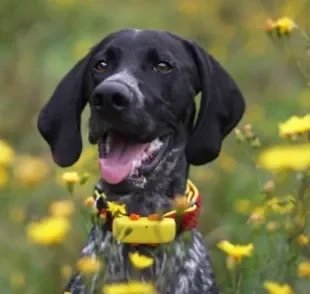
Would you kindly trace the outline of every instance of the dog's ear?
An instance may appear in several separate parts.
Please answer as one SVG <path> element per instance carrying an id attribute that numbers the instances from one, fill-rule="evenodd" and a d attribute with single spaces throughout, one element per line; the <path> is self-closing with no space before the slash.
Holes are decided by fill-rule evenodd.
<path id="1" fill-rule="evenodd" d="M 90 53 L 77 63 L 66 75 L 60 82 L 50 99 L 40 112 L 37 125 L 40 133 L 49 145 L 55 162 L 62 167 L 66 167 L 71 165 L 77 161 L 82 151 L 82 141 L 80 128 L 81 122 L 81 114 L 88 100 L 88 79 L 87 70 L 89 62 L 95 50 L 96 47 L 90 51 Z"/>
<path id="2" fill-rule="evenodd" d="M 221 149 L 222 141 L 231 130 L 235 127 L 242 117 L 245 109 L 245 103 L 242 95 L 238 87 L 232 78 L 224 68 L 215 59 L 196 43 L 188 41 L 187 45 L 192 55 L 196 65 L 198 82 L 199 87 L 196 92 L 201 92 L 201 102 L 200 107 L 195 125 L 189 138 L 186 150 L 187 159 L 190 164 L 197 165 L 201 165 L 211 161 L 218 157 Z"/>

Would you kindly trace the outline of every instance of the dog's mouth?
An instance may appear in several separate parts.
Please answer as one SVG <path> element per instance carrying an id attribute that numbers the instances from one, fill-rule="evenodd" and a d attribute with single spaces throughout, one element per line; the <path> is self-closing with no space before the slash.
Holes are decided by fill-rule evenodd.
<path id="1" fill-rule="evenodd" d="M 107 131 L 99 144 L 99 161 L 102 178 L 109 184 L 117 184 L 129 178 L 138 178 L 154 170 L 154 169 L 161 161 L 169 147 L 170 137 L 169 135 L 164 135 L 153 140 L 153 141 L 146 143 L 138 143 L 115 131 Z"/>

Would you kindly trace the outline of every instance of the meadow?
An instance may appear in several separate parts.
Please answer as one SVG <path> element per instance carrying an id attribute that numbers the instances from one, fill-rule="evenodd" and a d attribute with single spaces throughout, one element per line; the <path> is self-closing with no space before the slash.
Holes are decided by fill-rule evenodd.
<path id="1" fill-rule="evenodd" d="M 222 63 L 235 79 L 243 92 L 247 106 L 246 112 L 237 129 L 225 139 L 221 155 L 213 162 L 205 166 L 191 168 L 190 177 L 203 195 L 203 208 L 199 225 L 211 254 L 217 280 L 223 294 L 245 294 L 308 294 L 310 285 L 310 227 L 308 223 L 310 207 L 310 37 L 309 0 L 241 0 L 237 1 L 227 0 L 156 0 L 88 0 L 0 0 L 0 216 L 0 290 L 0 294 L 23 293 L 27 294 L 60 293 L 68 278 L 75 269 L 92 272 L 98 269 L 98 264 L 76 263 L 91 224 L 89 202 L 93 187 L 99 177 L 96 148 L 87 143 L 87 125 L 88 109 L 84 112 L 83 121 L 84 151 L 79 161 L 71 168 L 59 169 L 53 162 L 47 145 L 39 135 L 36 126 L 37 115 L 61 78 L 92 46 L 110 32 L 126 27 L 168 30 L 197 41 Z M 73 186 L 75 191 L 71 194 L 67 189 Z"/>

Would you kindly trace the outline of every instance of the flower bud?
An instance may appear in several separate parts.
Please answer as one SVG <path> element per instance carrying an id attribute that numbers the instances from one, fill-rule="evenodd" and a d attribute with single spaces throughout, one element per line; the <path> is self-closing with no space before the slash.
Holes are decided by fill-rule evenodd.
<path id="1" fill-rule="evenodd" d="M 263 192 L 268 194 L 274 192 L 275 188 L 275 182 L 272 180 L 270 180 L 266 182 L 263 187 Z"/>
<path id="2" fill-rule="evenodd" d="M 254 139 L 254 137 L 253 128 L 251 124 L 246 124 L 248 125 L 245 125 L 243 129 L 244 131 L 245 138 L 248 140 L 250 140 Z"/>
<path id="3" fill-rule="evenodd" d="M 89 197 L 87 197 L 84 202 L 84 205 L 88 207 L 94 207 L 95 201 L 93 197 L 91 196 Z"/>
<path id="4" fill-rule="evenodd" d="M 261 224 L 263 223 L 265 218 L 264 217 L 262 214 L 254 212 L 254 213 L 251 214 L 248 219 L 247 223 L 254 224 L 254 225 Z"/>
<path id="5" fill-rule="evenodd" d="M 81 176 L 80 180 L 80 184 L 83 185 L 87 182 L 90 177 L 90 174 L 89 173 L 85 173 Z"/>
<path id="6" fill-rule="evenodd" d="M 272 232 L 276 231 L 279 227 L 279 226 L 278 222 L 274 221 L 269 221 L 266 226 L 267 231 Z"/>
<path id="7" fill-rule="evenodd" d="M 237 142 L 240 143 L 244 142 L 245 140 L 244 136 L 240 129 L 236 128 L 234 129 L 235 137 Z"/>
<path id="8" fill-rule="evenodd" d="M 251 141 L 250 144 L 250 146 L 256 149 L 260 147 L 261 147 L 261 143 L 259 138 L 255 136 Z"/>
<path id="9" fill-rule="evenodd" d="M 174 207 L 176 210 L 178 215 L 182 215 L 184 212 L 189 206 L 189 204 L 186 197 L 183 195 L 176 195 L 174 199 Z"/>
<path id="10" fill-rule="evenodd" d="M 264 26 L 264 30 L 269 34 L 270 34 L 274 31 L 275 27 L 275 22 L 271 19 L 270 18 L 268 19 L 267 20 Z"/>
<path id="11" fill-rule="evenodd" d="M 237 263 L 236 259 L 232 256 L 228 255 L 226 261 L 226 266 L 229 271 L 233 271 L 235 268 Z"/>

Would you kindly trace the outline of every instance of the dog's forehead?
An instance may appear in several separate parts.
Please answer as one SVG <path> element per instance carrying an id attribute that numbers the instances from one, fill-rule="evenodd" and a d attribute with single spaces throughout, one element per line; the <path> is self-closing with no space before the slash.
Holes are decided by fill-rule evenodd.
<path id="1" fill-rule="evenodd" d="M 160 51 L 183 51 L 184 49 L 181 39 L 168 32 L 162 31 L 148 30 L 144 30 L 130 29 L 128 30 L 120 31 L 113 34 L 113 36 L 104 46 L 111 46 L 125 50 L 138 50 L 151 48 Z"/>

